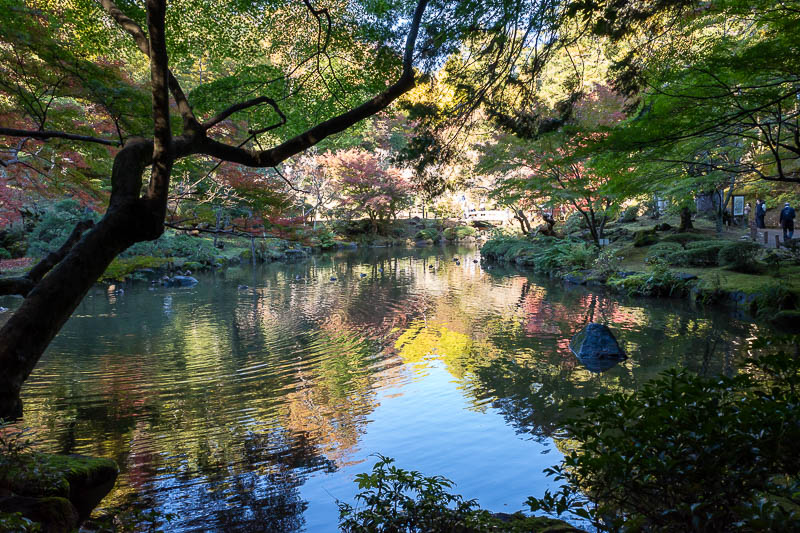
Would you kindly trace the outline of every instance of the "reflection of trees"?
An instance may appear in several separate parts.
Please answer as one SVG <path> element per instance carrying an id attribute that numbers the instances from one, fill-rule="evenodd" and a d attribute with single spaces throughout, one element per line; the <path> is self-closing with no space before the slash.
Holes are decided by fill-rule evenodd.
<path id="1" fill-rule="evenodd" d="M 532 434 L 536 439 L 556 436 L 565 417 L 575 414 L 568 406 L 573 400 L 619 390 L 631 391 L 669 367 L 680 365 L 705 374 L 729 373 L 734 367 L 734 355 L 747 356 L 737 344 L 739 339 L 752 335 L 756 330 L 754 325 L 732 321 L 726 313 L 711 313 L 700 316 L 687 312 L 682 303 L 647 300 L 623 300 L 577 288 L 554 286 L 545 287 L 529 281 L 504 288 L 506 301 L 514 301 L 516 305 L 503 311 L 472 314 L 473 324 L 461 324 L 464 331 L 474 332 L 472 339 L 433 322 L 412 324 L 398 339 L 398 347 L 405 360 L 418 360 L 426 355 L 442 359 L 450 373 L 464 381 L 477 409 L 483 409 L 487 403 L 499 411 L 518 432 Z M 584 368 L 568 348 L 569 339 L 590 320 L 610 324 L 630 357 L 619 366 L 604 373 L 593 373 Z M 518 292 L 514 295 L 507 293 L 512 287 Z"/>
<path id="2" fill-rule="evenodd" d="M 519 431 L 543 438 L 558 435 L 563 408 L 570 400 L 610 390 L 631 390 L 661 370 L 677 363 L 706 373 L 729 372 L 740 349 L 733 339 L 751 337 L 756 329 L 722 314 L 696 315 L 678 305 L 652 300 L 619 300 L 577 288 L 537 284 L 534 278 L 488 274 L 470 260 L 476 252 L 461 249 L 462 265 L 451 262 L 455 250 L 430 249 L 336 254 L 296 264 L 265 265 L 256 269 L 232 269 L 205 279 L 192 291 L 130 290 L 124 295 L 102 292 L 86 300 L 51 348 L 28 386 L 26 424 L 37 428 L 52 450 L 112 456 L 123 468 L 112 502 L 139 500 L 182 516 L 179 526 L 245 530 L 249 522 L 268 524 L 260 529 L 288 531 L 301 527 L 304 505 L 297 494 L 307 473 L 334 470 L 352 459 L 375 405 L 377 388 L 404 381 L 409 370 L 399 362 L 418 362 L 429 354 L 443 360 L 450 374 L 462 381 L 477 410 L 492 405 Z M 631 358 L 603 375 L 587 372 L 566 348 L 570 336 L 591 319 L 611 324 Z"/>
<path id="3" fill-rule="evenodd" d="M 129 291 L 124 295 L 101 292 L 86 300 L 43 361 L 43 379 L 32 384 L 26 423 L 36 427 L 55 450 L 114 457 L 123 471 L 108 504 L 141 503 L 180 515 L 176 526 L 244 530 L 253 522 L 258 530 L 289 531 L 301 527 L 304 504 L 298 494 L 306 473 L 336 469 L 354 452 L 375 404 L 375 388 L 398 378 L 405 371 L 390 358 L 394 330 L 424 312 L 434 299 L 419 288 L 426 262 L 438 249 L 422 255 L 341 255 L 327 262 L 271 265 L 255 270 L 230 270 L 188 292 L 164 289 Z M 340 283 L 327 282 L 331 274 L 340 277 Z M 251 285 L 249 290 L 237 290 L 239 284 Z"/>

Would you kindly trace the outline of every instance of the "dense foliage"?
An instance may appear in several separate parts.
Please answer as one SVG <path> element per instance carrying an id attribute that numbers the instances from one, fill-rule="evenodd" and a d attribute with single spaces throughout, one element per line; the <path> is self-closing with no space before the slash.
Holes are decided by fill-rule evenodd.
<path id="1" fill-rule="evenodd" d="M 797 479 L 800 463 L 794 449 L 800 434 L 797 405 L 800 400 L 800 362 L 791 355 L 783 352 L 754 361 L 745 372 L 733 377 L 706 378 L 673 369 L 633 394 L 613 393 L 580 402 L 584 414 L 565 425 L 574 447 L 560 464 L 547 472 L 566 483 L 559 491 L 529 501 L 532 509 L 560 513 L 570 512 L 590 521 L 601 531 L 679 531 L 749 531 L 786 530 L 800 528 Z"/>

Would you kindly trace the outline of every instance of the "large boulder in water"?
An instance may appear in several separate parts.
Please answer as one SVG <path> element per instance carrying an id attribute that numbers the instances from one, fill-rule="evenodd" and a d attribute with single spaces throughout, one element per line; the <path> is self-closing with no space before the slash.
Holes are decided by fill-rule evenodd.
<path id="1" fill-rule="evenodd" d="M 166 285 L 170 287 L 192 287 L 198 284 L 198 280 L 193 277 L 189 276 L 173 276 L 167 280 Z"/>
<path id="2" fill-rule="evenodd" d="M 597 323 L 590 323 L 573 337 L 570 344 L 570 348 L 579 360 L 589 371 L 602 372 L 614 366 L 621 361 L 625 360 L 626 356 L 610 329 L 605 325 Z"/>

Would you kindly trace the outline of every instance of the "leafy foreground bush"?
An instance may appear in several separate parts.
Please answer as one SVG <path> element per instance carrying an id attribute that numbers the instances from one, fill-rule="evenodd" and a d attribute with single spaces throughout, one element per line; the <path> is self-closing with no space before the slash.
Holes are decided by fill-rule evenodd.
<path id="1" fill-rule="evenodd" d="M 338 502 L 340 513 L 339 525 L 341 530 L 350 533 L 373 533 L 377 532 L 408 533 L 420 532 L 477 533 L 502 531 L 516 533 L 571 533 L 581 531 L 560 520 L 544 517 L 533 517 L 518 513 L 500 518 L 478 507 L 475 500 L 464 501 L 460 495 L 450 494 L 447 490 L 453 486 L 452 481 L 440 476 L 425 477 L 418 472 L 404 470 L 392 465 L 393 459 L 378 455 L 379 460 L 375 465 L 371 474 L 363 473 L 355 477 L 361 491 L 355 498 L 365 505 L 358 511 L 347 503 Z"/>
<path id="2" fill-rule="evenodd" d="M 634 394 L 614 393 L 579 402 L 584 415 L 567 423 L 567 432 L 576 443 L 574 450 L 567 454 L 561 464 L 545 472 L 568 483 L 554 494 L 548 491 L 542 499 L 529 498 L 531 510 L 562 514 L 567 512 L 591 521 L 599 531 L 800 531 L 800 454 L 796 453 L 800 435 L 800 360 L 782 353 L 760 359 L 736 378 L 705 378 L 672 369 Z"/>

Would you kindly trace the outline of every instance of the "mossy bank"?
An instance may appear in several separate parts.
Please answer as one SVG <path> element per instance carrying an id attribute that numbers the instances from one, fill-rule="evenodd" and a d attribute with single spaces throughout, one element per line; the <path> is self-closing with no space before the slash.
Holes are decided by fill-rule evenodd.
<path id="1" fill-rule="evenodd" d="M 113 487 L 119 471 L 117 464 L 113 460 L 77 455 L 55 455 L 26 451 L 22 453 L 4 453 L 0 463 L 0 530 L 29 531 L 62 532 L 74 531 L 109 492 Z"/>
<path id="2" fill-rule="evenodd" d="M 607 287 L 612 290 L 629 295 L 661 297 L 684 297 L 704 305 L 726 305 L 741 308 L 758 318 L 787 329 L 800 329 L 800 265 L 790 249 L 786 251 L 776 267 L 775 252 L 766 250 L 751 241 L 716 240 L 693 234 L 665 233 L 659 235 L 652 231 L 654 236 L 644 246 L 635 240 L 631 243 L 623 242 L 600 249 L 581 240 L 540 236 L 524 237 L 496 235 L 482 246 L 481 254 L 485 261 L 508 263 L 573 284 Z"/>

